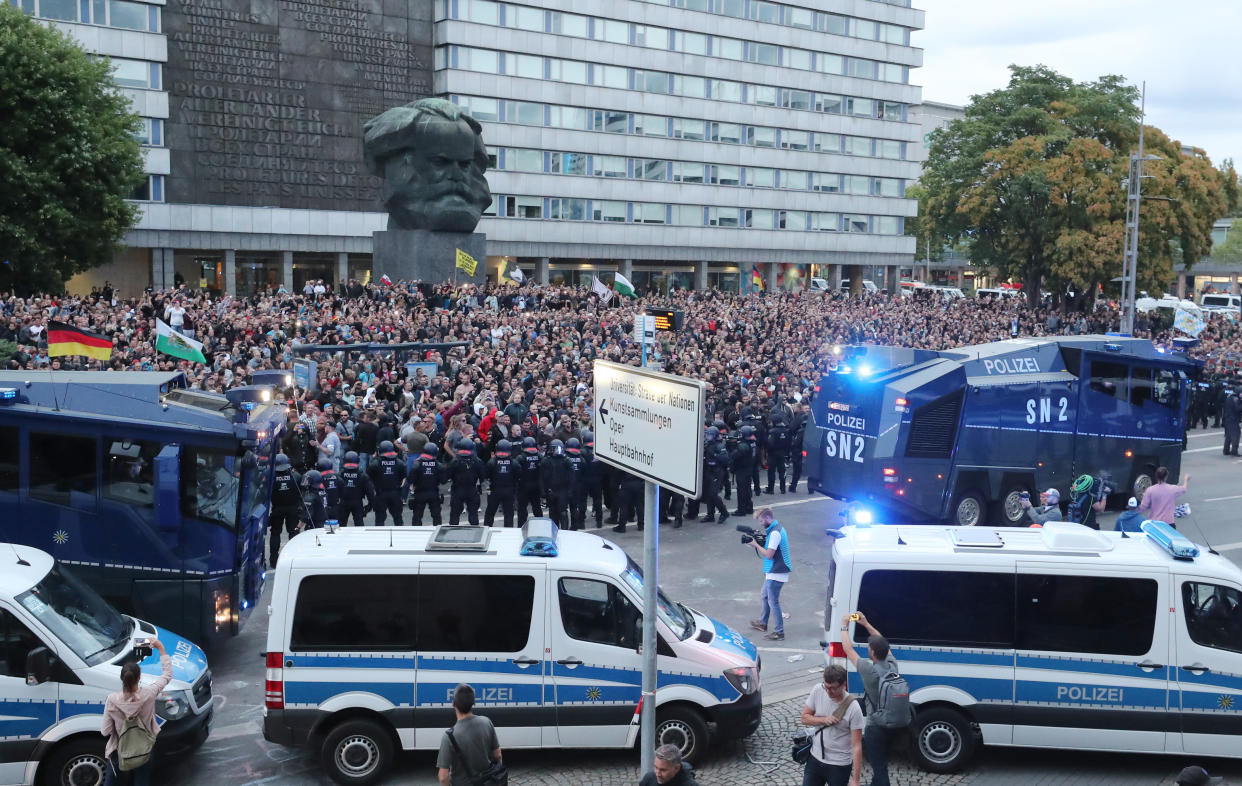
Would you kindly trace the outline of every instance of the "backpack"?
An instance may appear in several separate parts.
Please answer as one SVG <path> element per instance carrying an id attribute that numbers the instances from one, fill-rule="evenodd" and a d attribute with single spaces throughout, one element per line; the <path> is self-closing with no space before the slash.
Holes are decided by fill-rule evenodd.
<path id="1" fill-rule="evenodd" d="M 912 712 L 909 698 L 910 690 L 907 682 L 894 667 L 889 671 L 879 675 L 876 705 L 873 709 L 869 721 L 882 728 L 897 729 L 909 726 L 912 718 Z"/>
<path id="2" fill-rule="evenodd" d="M 149 762 L 156 737 L 139 717 L 127 717 L 118 738 L 117 753 L 120 771 L 133 771 Z"/>

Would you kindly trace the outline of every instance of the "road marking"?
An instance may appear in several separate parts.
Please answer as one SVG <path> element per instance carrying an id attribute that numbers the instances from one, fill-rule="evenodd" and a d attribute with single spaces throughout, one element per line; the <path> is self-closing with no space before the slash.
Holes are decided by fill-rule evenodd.
<path id="1" fill-rule="evenodd" d="M 794 500 L 775 503 L 762 505 L 761 507 L 776 508 L 813 502 L 831 501 L 831 498 L 820 495 L 799 500 Z"/>
<path id="2" fill-rule="evenodd" d="M 1223 447 L 1208 447 L 1206 448 L 1198 448 L 1194 449 L 1184 450 L 1183 453 L 1194 453 L 1212 451 L 1214 450 L 1219 451 L 1223 451 Z"/>
<path id="3" fill-rule="evenodd" d="M 1191 439 L 1205 437 L 1220 436 L 1224 434 L 1223 429 L 1222 430 L 1203 432 L 1205 433 L 1188 434 L 1186 438 Z"/>
<path id="4" fill-rule="evenodd" d="M 1224 497 L 1203 499 L 1204 503 L 1211 502 L 1231 500 L 1242 499 L 1242 495 L 1233 495 Z"/>
<path id="5" fill-rule="evenodd" d="M 1242 550 L 1242 541 L 1233 543 L 1218 545 L 1213 547 L 1216 551 L 1220 552 L 1238 550 Z"/>

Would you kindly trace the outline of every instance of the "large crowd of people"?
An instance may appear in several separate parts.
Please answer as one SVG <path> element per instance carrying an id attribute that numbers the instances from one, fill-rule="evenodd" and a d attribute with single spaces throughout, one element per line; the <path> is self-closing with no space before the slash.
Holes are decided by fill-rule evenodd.
<path id="1" fill-rule="evenodd" d="M 248 383 L 256 371 L 291 368 L 296 356 L 317 361 L 317 378 L 293 394 L 284 448 L 295 471 L 316 470 L 321 459 L 340 472 L 347 453 L 358 453 L 362 471 L 388 441 L 410 471 L 428 442 L 437 446 L 440 462 L 457 454 L 461 441 L 472 442 L 474 455 L 487 465 L 501 439 L 508 441 L 516 458 L 528 436 L 542 452 L 555 440 L 586 447 L 592 405 L 592 360 L 638 363 L 642 349 L 633 337 L 633 316 L 649 305 L 683 311 L 682 330 L 662 333 L 650 349 L 649 365 L 706 382 L 712 420 L 731 433 L 750 422 L 762 431 L 779 414 L 791 441 L 784 453 L 792 461 L 811 390 L 831 358 L 834 345 L 870 343 L 941 349 L 1020 336 L 1102 333 L 1117 325 L 1117 308 L 1103 302 L 1087 313 L 1064 313 L 1045 307 L 1032 308 L 1023 297 L 945 299 L 877 294 L 689 291 L 605 299 L 583 287 L 427 284 L 365 285 L 353 280 L 335 289 L 312 281 L 300 292 L 271 290 L 248 297 L 229 297 L 183 288 L 123 300 L 107 287 L 88 296 L 11 296 L 3 299 L 0 338 L 16 342 L 9 368 L 40 369 L 184 370 L 192 386 L 217 392 Z M 1208 373 L 1233 373 L 1242 352 L 1242 334 L 1236 321 L 1211 315 L 1191 352 L 1205 361 Z M 109 360 L 48 356 L 43 332 L 53 320 L 111 337 L 114 346 Z M 206 364 L 184 361 L 155 351 L 156 319 L 203 343 Z M 1140 314 L 1135 333 L 1171 346 L 1173 336 Z M 431 351 L 387 351 L 383 345 L 408 343 L 463 343 Z M 757 464 L 771 463 L 762 436 L 754 446 Z M 331 345 L 379 344 L 366 352 L 331 350 Z"/>

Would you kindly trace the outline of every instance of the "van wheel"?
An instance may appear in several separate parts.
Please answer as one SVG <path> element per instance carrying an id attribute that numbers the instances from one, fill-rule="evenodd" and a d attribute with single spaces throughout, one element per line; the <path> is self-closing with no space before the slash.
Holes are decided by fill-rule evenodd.
<path id="1" fill-rule="evenodd" d="M 1029 493 L 1027 486 L 1021 483 L 1010 486 L 994 506 L 995 512 L 992 518 L 998 525 L 1011 527 L 1020 526 L 1025 518 L 1025 512 L 1021 504 L 1021 494 L 1025 492 Z"/>
<path id="2" fill-rule="evenodd" d="M 40 769 L 42 786 L 101 786 L 104 781 L 106 762 L 104 755 L 104 744 L 102 738 L 97 742 L 93 740 L 80 738 L 66 743 L 56 748 Z"/>
<path id="3" fill-rule="evenodd" d="M 952 510 L 953 522 L 959 526 L 975 526 L 984 524 L 986 506 L 982 495 L 974 490 L 959 492 L 954 501 Z"/>
<path id="4" fill-rule="evenodd" d="M 1136 476 L 1132 485 L 1133 496 L 1141 503 L 1144 494 L 1153 484 L 1152 476 L 1144 472 Z"/>
<path id="5" fill-rule="evenodd" d="M 387 772 L 394 758 L 394 747 L 392 737 L 387 728 L 374 721 L 363 719 L 341 722 L 326 735 L 320 752 L 321 766 L 336 783 L 356 786 L 375 783 Z"/>
<path id="6" fill-rule="evenodd" d="M 705 722 L 697 711 L 683 706 L 675 706 L 658 712 L 655 732 L 656 746 L 671 744 L 679 748 L 682 757 L 694 763 L 708 747 L 708 730 Z"/>
<path id="7" fill-rule="evenodd" d="M 976 735 L 971 723 L 959 712 L 945 708 L 932 708 L 917 714 L 914 725 L 914 754 L 921 768 L 936 773 L 953 773 L 963 770 L 974 757 L 977 746 Z"/>

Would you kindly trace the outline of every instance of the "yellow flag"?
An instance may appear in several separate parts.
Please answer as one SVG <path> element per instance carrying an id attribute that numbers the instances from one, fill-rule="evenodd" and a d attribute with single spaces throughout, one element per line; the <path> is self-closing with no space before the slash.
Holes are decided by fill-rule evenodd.
<path id="1" fill-rule="evenodd" d="M 474 276 L 478 263 L 473 257 L 460 249 L 456 249 L 456 268 L 463 270 L 469 276 Z"/>

